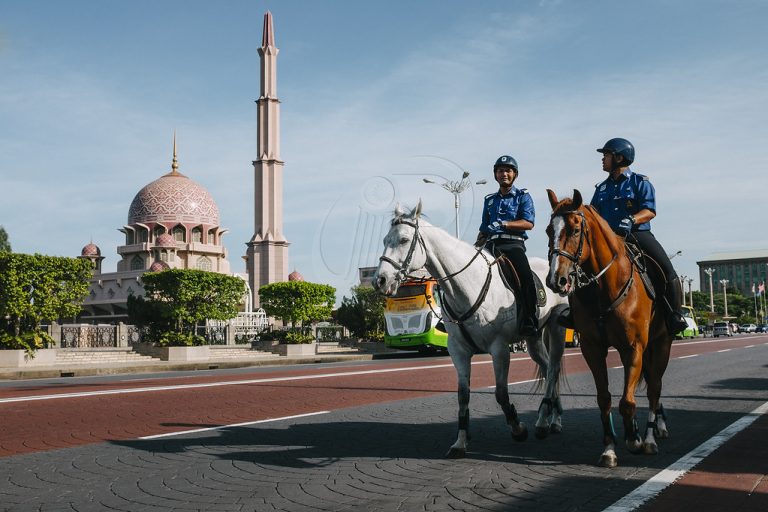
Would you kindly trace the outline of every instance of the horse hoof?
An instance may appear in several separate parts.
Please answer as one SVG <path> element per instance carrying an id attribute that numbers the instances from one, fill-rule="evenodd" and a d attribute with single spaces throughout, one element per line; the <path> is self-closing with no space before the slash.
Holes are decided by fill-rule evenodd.
<path id="1" fill-rule="evenodd" d="M 548 436 L 550 429 L 545 427 L 536 427 L 535 430 L 535 437 L 538 439 L 544 439 Z"/>
<path id="2" fill-rule="evenodd" d="M 610 454 L 602 454 L 598 462 L 598 466 L 608 468 L 615 468 L 617 465 L 617 456 Z"/>
<path id="3" fill-rule="evenodd" d="M 634 454 L 638 454 L 643 453 L 644 448 L 642 443 L 639 441 L 631 441 L 633 442 L 628 441 L 626 444 L 627 449 L 630 453 Z"/>
<path id="4" fill-rule="evenodd" d="M 521 422 L 519 426 L 519 430 L 516 434 L 513 430 L 512 434 L 512 438 L 516 441 L 520 442 L 525 441 L 528 437 L 528 431 L 526 426 L 522 423 Z"/>
<path id="5" fill-rule="evenodd" d="M 661 439 L 665 439 L 669 438 L 669 434 L 668 430 L 664 429 L 666 430 L 659 430 L 657 437 Z"/>
<path id="6" fill-rule="evenodd" d="M 446 456 L 447 458 L 454 459 L 465 458 L 466 456 L 466 449 L 462 448 L 459 448 L 451 447 L 447 453 Z"/>
<path id="7" fill-rule="evenodd" d="M 658 454 L 658 445 L 655 443 L 644 443 L 643 448 L 643 452 L 647 455 L 654 455 Z"/>
<path id="8" fill-rule="evenodd" d="M 550 433 L 553 434 L 561 434 L 562 432 L 562 425 L 556 424 L 553 423 L 550 427 Z"/>

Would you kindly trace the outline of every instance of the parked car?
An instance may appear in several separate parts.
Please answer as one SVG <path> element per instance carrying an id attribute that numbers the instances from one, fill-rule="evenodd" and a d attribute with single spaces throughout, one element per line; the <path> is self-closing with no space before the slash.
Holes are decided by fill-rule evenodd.
<path id="1" fill-rule="evenodd" d="M 715 322 L 713 326 L 713 337 L 725 336 L 729 336 L 727 337 L 733 336 L 733 332 L 729 323 L 725 322 Z"/>
<path id="2" fill-rule="evenodd" d="M 758 327 L 754 324 L 741 324 L 739 328 L 739 332 L 742 333 L 755 333 L 757 328 Z"/>
<path id="3" fill-rule="evenodd" d="M 760 333 L 764 333 L 768 332 L 768 324 L 758 324 L 755 332 Z"/>

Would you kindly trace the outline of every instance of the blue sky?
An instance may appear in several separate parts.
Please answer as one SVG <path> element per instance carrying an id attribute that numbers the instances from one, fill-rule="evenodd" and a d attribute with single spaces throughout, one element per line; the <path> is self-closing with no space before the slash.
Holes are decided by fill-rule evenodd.
<path id="1" fill-rule="evenodd" d="M 766 188 L 768 85 L 768 3 L 761 1 L 411 1 L 364 2 L 346 1 L 49 1 L 1 0 L 0 19 L 0 218 L 15 251 L 75 256 L 91 239 L 103 249 L 105 271 L 114 270 L 129 205 L 137 190 L 170 170 L 173 130 L 178 134 L 180 171 L 206 187 L 219 204 L 233 271 L 244 271 L 241 257 L 253 232 L 252 162 L 256 157 L 256 99 L 258 95 L 258 58 L 263 14 L 268 8 L 274 15 L 282 118 L 281 155 L 285 163 L 285 233 L 290 242 L 290 266 L 311 281 L 335 285 L 339 299 L 356 282 L 358 266 L 375 264 L 380 253 L 383 224 L 397 201 L 412 206 L 421 198 L 431 221 L 453 233 L 453 197 L 437 186 L 424 184 L 421 178 L 456 179 L 465 168 L 474 180 L 491 179 L 491 165 L 500 154 L 514 154 L 521 168 L 518 185 L 531 190 L 539 216 L 527 248 L 530 256 L 546 255 L 547 187 L 569 196 L 575 187 L 588 197 L 604 176 L 596 148 L 615 135 L 632 139 L 638 151 L 634 170 L 648 175 L 656 187 L 658 211 L 652 230 L 669 252 L 683 250 L 674 262 L 680 274 L 696 277 L 696 262 L 715 252 L 765 248 Z M 490 183 L 463 192 L 460 225 L 464 240 L 475 240 L 482 196 L 495 190 Z"/>

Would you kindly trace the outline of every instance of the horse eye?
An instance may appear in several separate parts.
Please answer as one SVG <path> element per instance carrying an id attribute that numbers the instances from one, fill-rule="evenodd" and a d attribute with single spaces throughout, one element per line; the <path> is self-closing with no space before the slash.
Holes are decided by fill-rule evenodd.
<path id="1" fill-rule="evenodd" d="M 408 238 L 401 238 L 400 240 L 400 244 L 403 245 L 408 243 L 409 242 Z"/>

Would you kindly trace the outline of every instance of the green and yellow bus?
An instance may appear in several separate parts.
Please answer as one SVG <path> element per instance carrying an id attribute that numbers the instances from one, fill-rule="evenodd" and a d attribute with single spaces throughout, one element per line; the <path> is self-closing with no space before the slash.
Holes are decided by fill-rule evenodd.
<path id="1" fill-rule="evenodd" d="M 386 299 L 385 314 L 384 312 L 386 330 L 384 338 L 386 346 L 397 349 L 406 350 L 417 350 L 423 352 L 430 352 L 447 349 L 447 333 L 437 328 L 441 312 L 437 290 L 437 283 L 434 279 L 424 280 L 405 281 L 399 288 L 395 295 Z"/>

